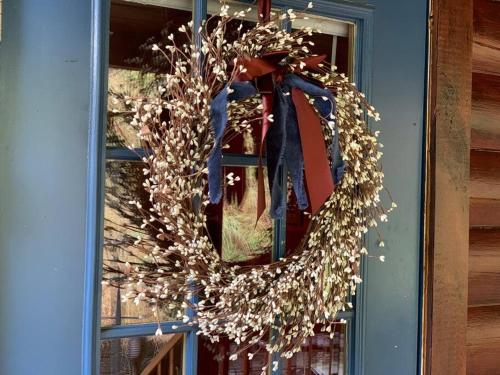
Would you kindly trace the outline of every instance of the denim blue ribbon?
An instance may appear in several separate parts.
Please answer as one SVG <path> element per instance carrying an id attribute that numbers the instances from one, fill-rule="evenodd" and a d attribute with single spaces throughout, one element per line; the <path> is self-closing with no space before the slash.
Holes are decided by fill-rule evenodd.
<path id="1" fill-rule="evenodd" d="M 250 82 L 235 82 L 230 87 L 231 91 L 229 94 L 227 86 L 216 95 L 212 101 L 210 111 L 211 116 L 210 120 L 214 133 L 214 147 L 208 159 L 208 176 L 209 198 L 211 203 L 219 203 L 222 196 L 221 182 L 222 176 L 222 170 L 221 166 L 222 156 L 222 147 L 221 142 L 227 123 L 228 117 L 227 110 L 227 106 L 230 101 L 235 101 L 242 100 L 255 95 L 259 92 Z"/>

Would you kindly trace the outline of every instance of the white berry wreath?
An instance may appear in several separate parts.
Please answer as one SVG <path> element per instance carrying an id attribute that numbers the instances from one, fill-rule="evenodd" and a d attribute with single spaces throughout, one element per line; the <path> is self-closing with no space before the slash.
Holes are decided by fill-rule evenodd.
<path id="1" fill-rule="evenodd" d="M 130 124 L 137 132 L 147 153 L 143 158 L 145 178 L 144 188 L 149 195 L 151 209 L 146 209 L 137 201 L 131 201 L 143 215 L 143 227 L 156 231 L 156 244 L 137 238 L 134 244 L 134 254 L 140 260 L 133 265 L 108 264 L 110 271 L 125 274 L 119 283 L 108 275 L 105 282 L 117 283 L 126 291 L 125 298 L 150 305 L 153 310 L 170 309 L 187 325 L 196 325 L 199 333 L 216 343 L 223 335 L 237 344 L 238 350 L 231 355 L 231 360 L 260 341 L 267 341 L 266 350 L 290 359 L 307 337 L 313 336 L 315 325 L 321 325 L 326 332 L 331 332 L 337 313 L 350 307 L 349 299 L 360 282 L 359 269 L 361 255 L 366 253 L 363 243 L 363 235 L 380 220 L 384 222 L 395 204 L 387 210 L 382 207 L 379 195 L 383 188 L 383 174 L 379 166 L 381 155 L 376 133 L 371 132 L 365 120 L 369 117 L 379 120 L 377 112 L 345 77 L 309 51 L 311 43 L 306 40 L 314 31 L 307 27 L 289 33 L 280 27 L 281 19 L 301 17 L 292 11 L 278 15 L 246 32 L 238 28 L 238 38 L 232 43 L 225 39 L 227 24 L 244 18 L 249 10 L 228 16 L 228 5 L 223 5 L 218 17 L 207 20 L 198 31 L 191 23 L 178 29 L 189 42 L 179 46 L 171 34 L 166 44 L 152 46 L 155 52 L 171 69 L 170 74 L 158 74 L 158 89 L 147 97 L 126 99 L 134 114 Z M 267 121 L 270 133 L 278 129 L 280 112 L 274 108 L 279 100 L 286 100 L 297 88 L 294 77 L 329 94 L 319 97 L 304 89 L 302 95 L 318 118 L 328 163 L 332 171 L 331 178 L 335 186 L 312 216 L 309 228 L 300 246 L 290 255 L 271 264 L 252 267 L 242 267 L 223 261 L 207 235 L 205 209 L 210 202 L 220 200 L 220 150 L 236 134 L 250 131 L 256 121 Z M 270 71 L 255 73 L 255 64 L 273 65 L 271 75 L 275 97 L 272 112 L 265 114 L 264 91 L 259 91 L 257 75 Z M 293 171 L 295 194 L 303 194 L 303 163 Z M 272 196 L 271 207 L 275 216 L 282 215 L 284 198 Z M 233 94 L 245 87 L 255 91 L 235 99 Z M 321 102 L 328 104 L 329 113 L 325 113 Z M 272 149 L 267 149 L 267 159 L 272 158 Z M 287 155 L 277 155 L 278 164 Z M 280 122 L 287 126 L 289 118 Z"/>

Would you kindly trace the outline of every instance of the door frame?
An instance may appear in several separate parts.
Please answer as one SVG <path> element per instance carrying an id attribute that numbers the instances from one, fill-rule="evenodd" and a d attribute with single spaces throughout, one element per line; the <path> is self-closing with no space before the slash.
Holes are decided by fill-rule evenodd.
<path id="1" fill-rule="evenodd" d="M 105 133 L 107 97 L 107 67 L 109 16 L 109 0 L 91 0 L 91 38 L 92 42 L 90 78 L 91 82 L 89 128 L 87 206 L 84 309 L 82 349 L 82 374 L 99 374 L 99 354 L 100 342 L 103 337 L 100 330 L 101 276 L 103 233 L 103 215 L 104 193 Z M 323 16 L 331 17 L 355 23 L 357 31 L 356 35 L 355 58 L 359 63 L 355 65 L 355 80 L 359 88 L 365 92 L 368 99 L 371 99 L 373 42 L 374 7 L 342 1 L 315 0 L 315 6 L 310 12 Z M 348 365 L 352 375 L 361 375 L 365 373 L 364 356 L 373 349 L 366 347 L 366 324 L 367 314 L 365 301 L 366 297 L 366 284 L 370 280 L 365 259 L 362 263 L 362 271 L 365 281 L 358 290 L 356 301 L 357 308 L 350 329 L 351 339 L 348 345 L 353 354 Z M 300 9 L 307 7 L 307 1 L 297 0 L 290 1 L 276 0 L 272 4 L 280 8 L 292 7 Z M 194 356 L 190 354 L 196 352 L 196 334 L 190 331 L 187 336 L 192 336 L 192 340 L 187 339 L 188 352 L 186 362 L 194 362 Z M 203 12 L 204 0 L 192 0 L 194 5 Z M 192 363 L 185 373 L 189 375 L 196 373 L 196 365 Z M 196 23 L 200 23 L 203 16 L 200 12 L 194 13 L 193 17 Z M 157 326 L 152 324 L 151 335 Z M 371 315 L 370 319 L 378 320 L 376 316 Z M 368 235 L 367 242 L 374 243 Z M 111 338 L 112 334 L 107 334 L 105 338 Z M 123 328 L 133 331 L 134 327 Z M 135 334 L 144 334 L 138 330 Z"/>

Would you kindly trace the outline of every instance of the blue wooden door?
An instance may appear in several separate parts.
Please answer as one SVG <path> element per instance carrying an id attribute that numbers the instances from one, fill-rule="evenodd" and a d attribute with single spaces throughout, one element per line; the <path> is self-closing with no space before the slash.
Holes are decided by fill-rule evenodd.
<path id="1" fill-rule="evenodd" d="M 154 334 L 153 326 L 134 326 L 101 331 L 99 312 L 104 161 L 105 85 L 107 78 L 107 50 L 109 6 L 106 1 L 51 0 L 42 2 L 34 0 L 4 0 L 2 40 L 0 44 L 0 73 L 1 175 L 0 232 L 2 259 L 0 270 L 4 282 L 0 284 L 1 328 L 0 373 L 33 374 L 98 373 L 100 341 L 109 338 Z M 356 25 L 354 76 L 382 115 L 381 125 L 386 183 L 399 207 L 383 228 L 385 264 L 369 257 L 364 264 L 364 285 L 359 295 L 355 311 L 350 317 L 350 351 L 349 374 L 417 374 L 420 342 L 419 336 L 421 231 L 421 181 L 426 71 L 426 1 L 373 0 L 369 3 L 316 1 L 314 11 L 317 15 L 348 21 Z M 185 363 L 186 374 L 194 373 L 197 361 L 195 335 L 187 331 Z M 192 4 L 198 20 L 206 10 L 206 2 L 198 0 Z M 276 7 L 304 7 L 306 2 L 274 1 Z M 371 248 L 376 249 L 375 239 L 369 238 Z"/>

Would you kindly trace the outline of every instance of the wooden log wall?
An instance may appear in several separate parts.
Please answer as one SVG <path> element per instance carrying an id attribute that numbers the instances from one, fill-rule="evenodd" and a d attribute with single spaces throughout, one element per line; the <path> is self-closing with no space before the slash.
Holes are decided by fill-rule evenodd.
<path id="1" fill-rule="evenodd" d="M 500 2 L 492 0 L 473 0 L 474 4 L 472 68 L 472 101 L 470 175 L 470 214 L 468 312 L 467 345 L 467 375 L 491 375 L 500 374 Z"/>

